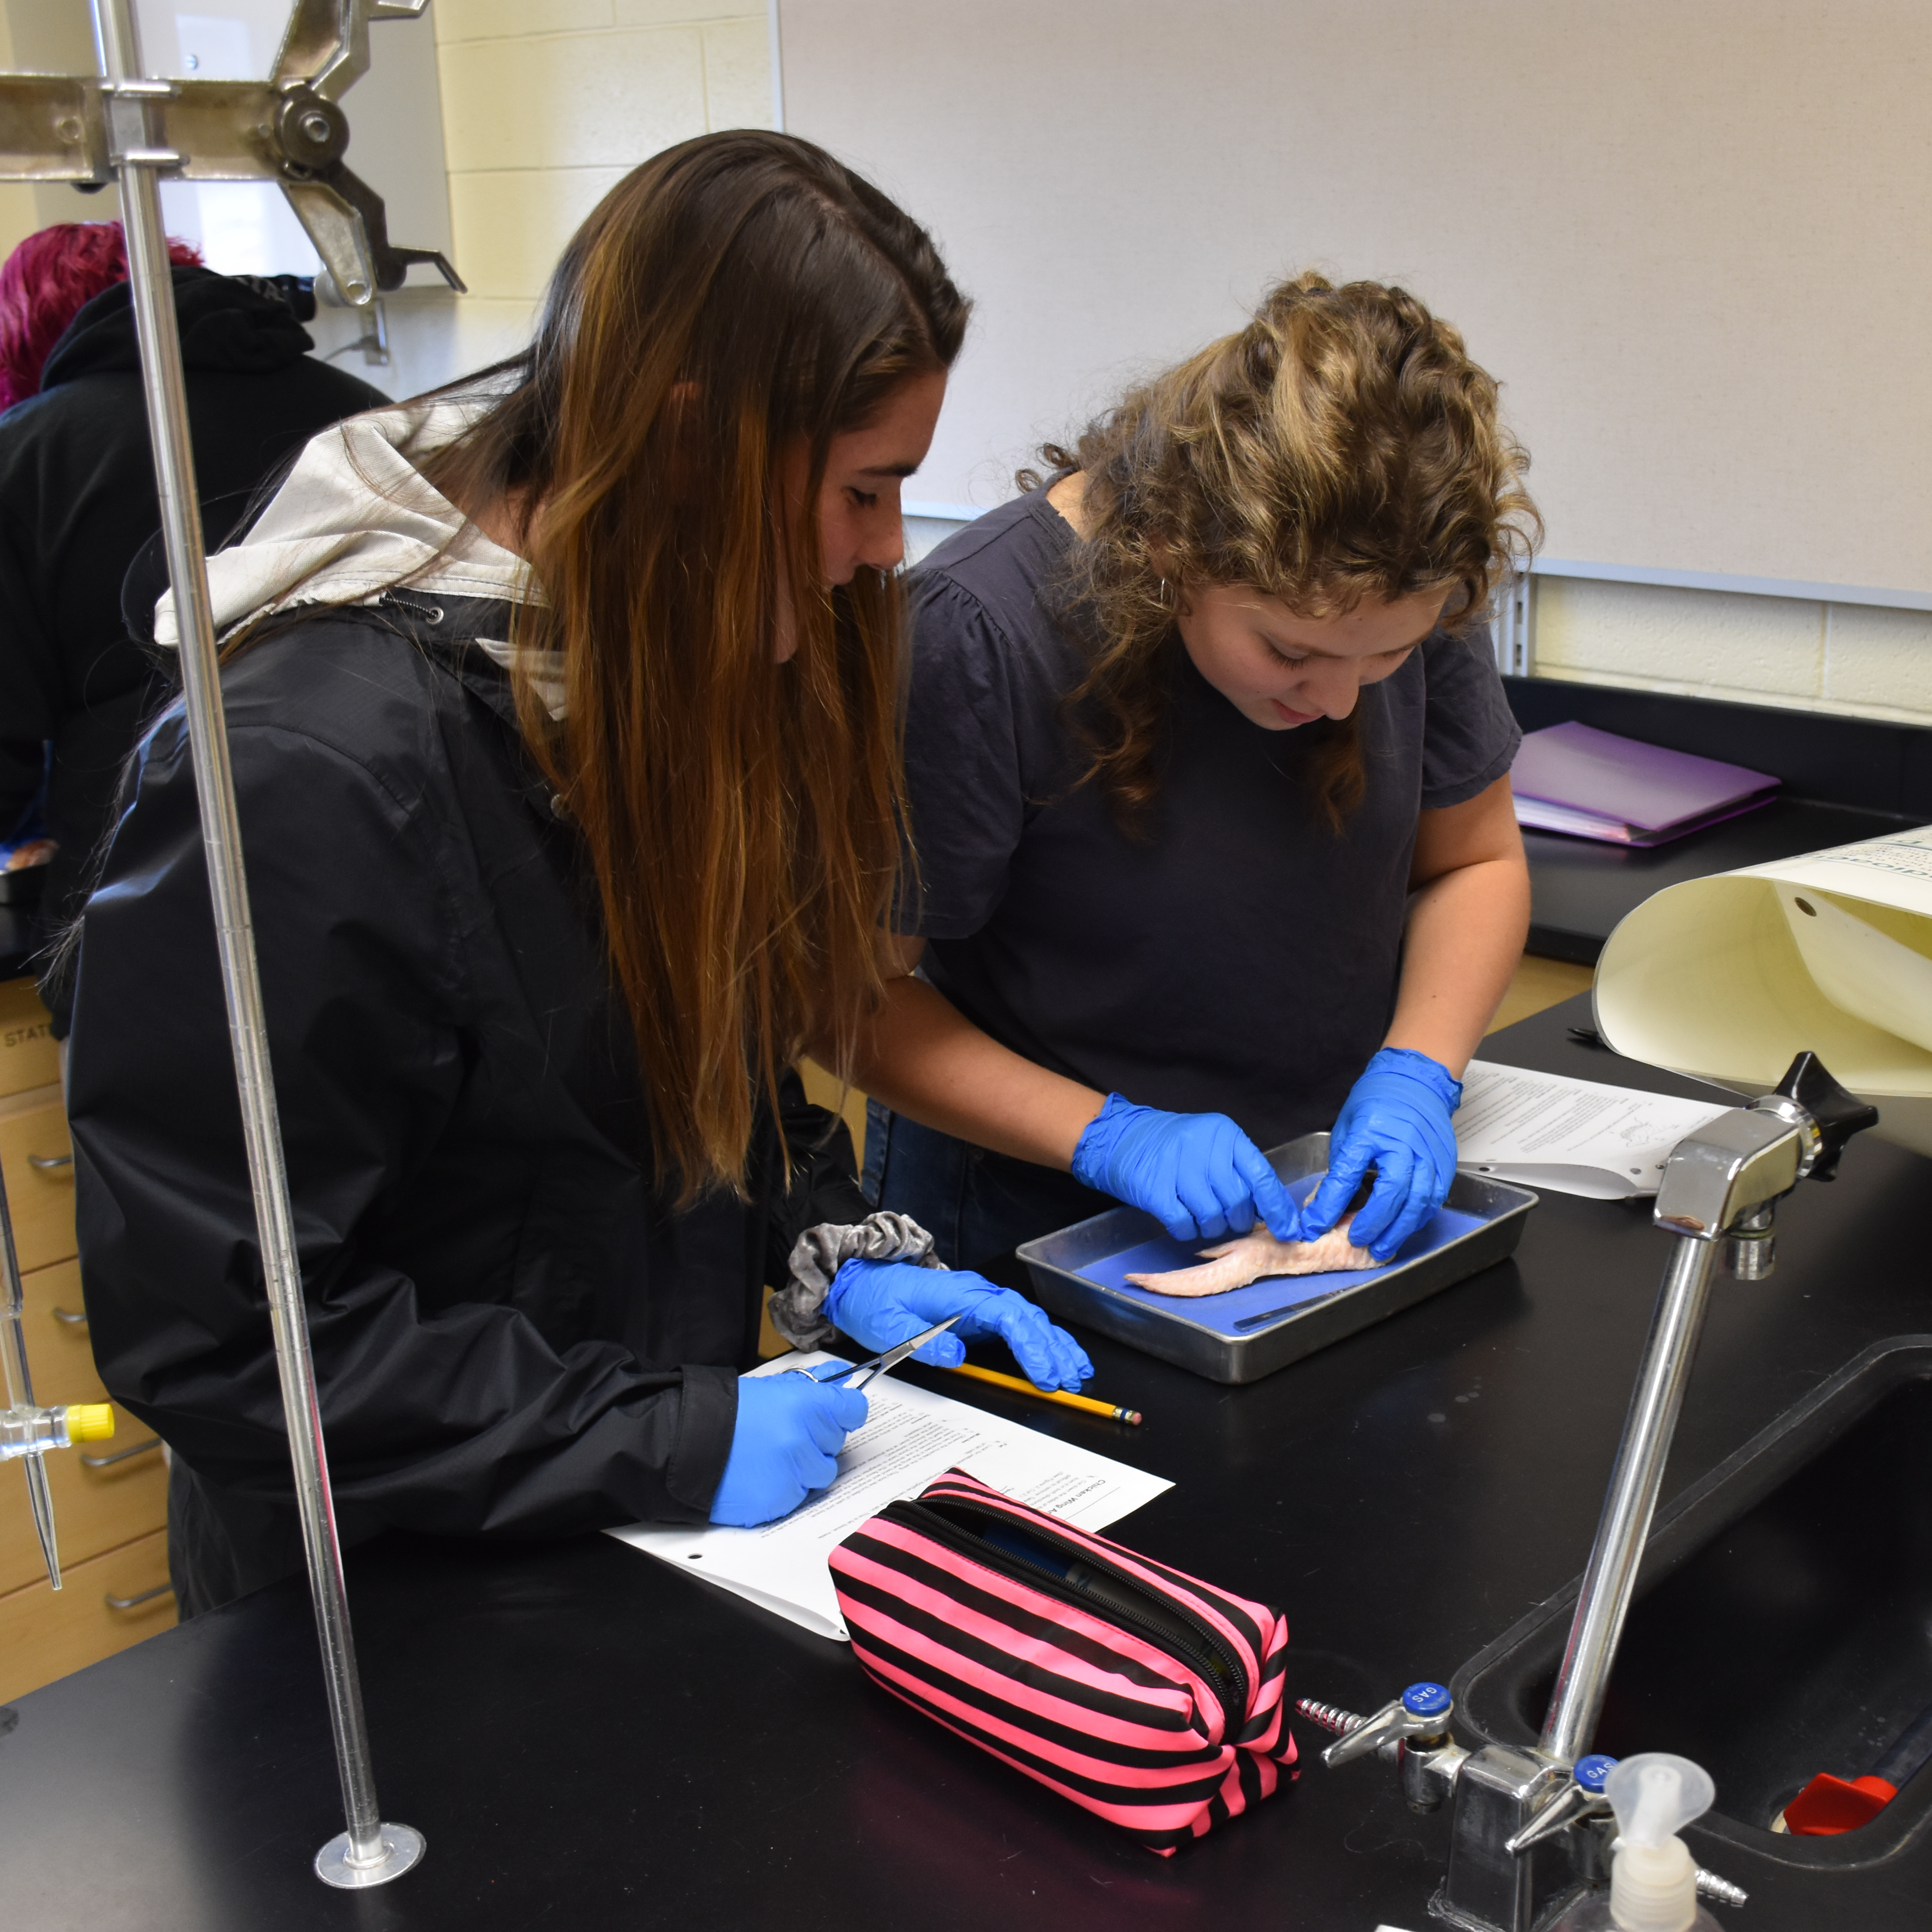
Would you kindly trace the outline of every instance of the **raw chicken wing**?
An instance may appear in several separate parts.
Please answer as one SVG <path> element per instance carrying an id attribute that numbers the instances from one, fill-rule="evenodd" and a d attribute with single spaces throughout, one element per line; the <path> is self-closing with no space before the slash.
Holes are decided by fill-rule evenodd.
<path id="1" fill-rule="evenodd" d="M 1127 1282 L 1157 1293 L 1192 1298 L 1222 1294 L 1267 1277 L 1371 1269 L 1382 1264 L 1348 1238 L 1352 1216 L 1315 1240 L 1281 1242 L 1263 1228 L 1204 1251 L 1207 1259 L 1199 1266 L 1168 1271 L 1125 1276 Z"/>

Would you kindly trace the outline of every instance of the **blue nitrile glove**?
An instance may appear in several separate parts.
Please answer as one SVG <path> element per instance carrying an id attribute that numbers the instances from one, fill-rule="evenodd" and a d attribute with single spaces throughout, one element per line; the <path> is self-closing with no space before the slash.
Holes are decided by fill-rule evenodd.
<path id="1" fill-rule="evenodd" d="M 1368 1200 L 1354 1216 L 1350 1237 L 1385 1262 L 1441 1207 L 1456 1172 L 1457 1148 L 1450 1116 L 1462 1100 L 1462 1088 L 1438 1062 L 1418 1051 L 1386 1048 L 1377 1052 L 1354 1085 L 1334 1128 L 1328 1173 L 1303 1210 L 1304 1234 L 1310 1239 L 1328 1231 L 1343 1215 L 1371 1165 L 1378 1174 Z"/>
<path id="2" fill-rule="evenodd" d="M 840 1387 L 821 1385 L 801 1375 L 742 1376 L 737 1383 L 738 1406 L 730 1450 L 710 1514 L 712 1523 L 752 1526 L 782 1517 L 798 1506 L 810 1492 L 828 1487 L 838 1474 L 836 1456 L 848 1433 L 865 1424 L 869 1408 L 863 1394 Z"/>
<path id="3" fill-rule="evenodd" d="M 881 1352 L 957 1312 L 963 1317 L 954 1327 L 918 1348 L 913 1358 L 944 1367 L 957 1366 L 965 1360 L 964 1340 L 1002 1336 L 1024 1372 L 1038 1388 L 1076 1390 L 1094 1372 L 1081 1346 L 1025 1298 L 970 1272 L 924 1267 L 914 1262 L 854 1259 L 842 1265 L 826 1298 L 824 1313 L 838 1328 L 866 1348 Z"/>
<path id="4" fill-rule="evenodd" d="M 1232 1120 L 1221 1114 L 1177 1114 L 1134 1105 L 1114 1093 L 1080 1136 L 1071 1166 L 1076 1180 L 1153 1214 L 1174 1239 L 1186 1244 L 1249 1233 L 1258 1214 L 1270 1232 L 1282 1241 L 1300 1238 L 1302 1232 L 1296 1208 L 1263 1154 Z"/>

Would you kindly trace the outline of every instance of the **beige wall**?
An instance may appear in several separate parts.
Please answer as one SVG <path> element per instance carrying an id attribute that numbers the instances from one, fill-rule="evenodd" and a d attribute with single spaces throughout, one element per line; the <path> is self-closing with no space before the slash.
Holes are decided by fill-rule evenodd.
<path id="1" fill-rule="evenodd" d="M 352 352 L 342 363 L 398 397 L 422 391 L 514 351 L 526 340 L 538 297 L 566 239 L 598 198 L 623 172 L 662 148 L 710 129 L 772 124 L 772 82 L 767 13 L 758 0 L 433 0 L 455 261 L 472 293 L 458 298 L 416 284 L 387 301 L 392 359 L 388 368 L 368 366 Z M 0 67 L 91 72 L 94 62 L 87 0 L 0 0 Z M 83 197 L 67 187 L 32 189 L 0 184 L 0 256 L 32 230 L 55 221 L 111 218 L 118 212 L 114 191 Z M 362 331 L 359 316 L 324 310 L 312 328 L 323 351 L 340 349 Z M 353 124 L 359 94 L 352 90 L 345 103 Z M 373 48 L 380 61 L 386 32 L 377 28 Z"/>
<path id="2" fill-rule="evenodd" d="M 1536 670 L 1546 676 L 1888 718 L 1932 723 L 1932 613 L 1573 578 L 1538 578 L 1532 631 Z"/>
<path id="3" fill-rule="evenodd" d="M 3 259 L 20 241 L 40 226 L 34 191 L 31 187 L 17 183 L 0 184 L 0 259 Z M 15 59 L 10 16 L 6 10 L 0 9 L 0 70 L 13 70 L 20 64 Z"/>
<path id="4" fill-rule="evenodd" d="M 562 243 L 604 191 L 628 167 L 662 147 L 712 128 L 771 124 L 772 86 L 766 15 L 746 0 L 434 0 L 456 260 L 472 292 L 460 299 L 414 289 L 388 302 L 394 361 L 387 370 L 344 362 L 399 396 L 424 388 L 520 346 Z M 1932 722 L 1932 614 L 1840 604 L 1552 578 L 1538 580 L 1534 636 L 1538 670 L 1546 676 Z M 83 0 L 5 0 L 0 6 L 0 65 L 88 67 L 92 58 Z M 113 197 L 0 184 L 0 253 L 44 222 L 112 216 Z M 326 313 L 314 330 L 325 350 L 346 340 L 359 323 Z M 937 521 L 908 532 L 922 549 L 950 527 Z"/>
<path id="5" fill-rule="evenodd" d="M 1504 379 L 1504 407 L 1529 446 L 1552 557 L 1652 570 L 1932 590 L 1932 367 L 1922 352 L 1932 290 L 1924 182 L 1932 14 L 1922 0 L 982 0 L 950 8 L 893 0 L 780 0 L 788 124 L 838 149 L 932 226 L 978 310 L 932 456 L 910 494 L 937 504 L 999 502 L 1031 444 L 1073 426 L 1136 374 L 1236 325 L 1267 278 L 1300 266 L 1402 280 L 1465 328 L 1476 356 Z M 1910 611 L 1575 579 L 1539 580 L 1534 650 L 1546 674 L 1932 722 L 1932 621 Z"/>
<path id="6" fill-rule="evenodd" d="M 92 74 L 98 71 L 88 0 L 5 0 L 0 5 L 0 44 L 3 43 L 6 69 L 40 73 Z M 111 186 L 97 194 L 82 194 L 68 184 L 0 184 L 0 259 L 28 234 L 56 223 L 118 219 L 118 192 Z"/>
<path id="7" fill-rule="evenodd" d="M 1138 368 L 1179 356 L 1234 326 L 1269 279 L 1303 267 L 1401 281 L 1462 328 L 1533 454 L 1551 556 L 1604 565 L 1932 591 L 1932 367 L 1923 352 L 1932 281 L 1925 195 L 1932 12 L 1921 0 L 780 0 L 788 125 L 864 167 L 934 230 L 980 310 L 920 494 L 938 502 L 990 504 L 1028 445 L 1077 421 Z"/>
<path id="8" fill-rule="evenodd" d="M 434 0 L 455 260 L 472 292 L 454 304 L 424 304 L 394 318 L 400 360 L 406 356 L 411 381 L 394 384 L 399 394 L 510 353 L 526 340 L 538 298 L 565 241 L 604 192 L 629 169 L 661 148 L 711 129 L 771 124 L 772 87 L 766 13 L 748 0 Z"/>
<path id="9" fill-rule="evenodd" d="M 1545 677 L 1932 725 L 1932 612 L 1540 575 L 1534 579 L 1532 635 L 1535 673 Z M 952 519 L 908 518 L 908 558 L 914 562 L 962 525 Z"/>

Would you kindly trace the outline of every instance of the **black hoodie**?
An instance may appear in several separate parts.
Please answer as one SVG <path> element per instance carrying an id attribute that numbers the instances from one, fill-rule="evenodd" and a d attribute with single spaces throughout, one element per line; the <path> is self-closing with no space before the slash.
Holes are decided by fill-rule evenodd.
<path id="1" fill-rule="evenodd" d="M 50 834 L 60 842 L 44 893 L 41 925 L 48 930 L 73 912 L 124 760 L 161 685 L 149 656 L 126 634 L 119 601 L 125 571 L 160 523 L 129 287 L 124 280 L 87 302 L 54 346 L 44 370 L 41 392 L 0 416 L 0 841 L 18 824 L 40 787 L 46 742 L 54 748 L 45 807 Z M 196 471 L 209 550 L 224 542 L 262 478 L 322 428 L 388 400 L 368 383 L 308 356 L 314 340 L 282 302 L 200 267 L 173 269 Z"/>

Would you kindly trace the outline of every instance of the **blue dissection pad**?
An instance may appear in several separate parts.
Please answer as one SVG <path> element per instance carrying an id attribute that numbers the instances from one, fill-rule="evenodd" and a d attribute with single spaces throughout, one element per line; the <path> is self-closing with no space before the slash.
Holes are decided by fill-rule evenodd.
<path id="1" fill-rule="evenodd" d="M 1197 1264 L 1204 1247 L 1220 1244 L 1181 1244 L 1163 1235 L 1087 1264 L 1082 1276 L 1156 1311 L 1190 1321 L 1225 1335 L 1245 1339 L 1266 1331 L 1270 1323 L 1242 1330 L 1235 1324 L 1248 1318 L 1280 1310 L 1285 1320 L 1306 1304 L 1352 1288 L 1442 1247 L 1485 1225 L 1479 1216 L 1444 1208 L 1414 1234 L 1384 1268 L 1264 1278 L 1243 1288 L 1210 1297 L 1184 1298 L 1162 1294 L 1126 1282 L 1126 1274 L 1169 1271 Z M 1312 1184 L 1295 1191 L 1312 1192 Z"/>

